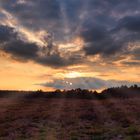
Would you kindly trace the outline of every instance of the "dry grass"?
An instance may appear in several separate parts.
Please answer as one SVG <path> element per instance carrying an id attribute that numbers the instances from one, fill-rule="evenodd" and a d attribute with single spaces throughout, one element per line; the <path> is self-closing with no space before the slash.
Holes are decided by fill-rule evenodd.
<path id="1" fill-rule="evenodd" d="M 85 99 L 44 99 L 46 98 L 19 100 L 16 98 L 14 99 L 10 97 L 8 98 L 0 98 L 0 140 L 140 140 L 140 99 L 138 98 L 118 99 L 120 98 L 114 99 L 105 99 L 101 100 L 95 99 L 91 100 Z"/>

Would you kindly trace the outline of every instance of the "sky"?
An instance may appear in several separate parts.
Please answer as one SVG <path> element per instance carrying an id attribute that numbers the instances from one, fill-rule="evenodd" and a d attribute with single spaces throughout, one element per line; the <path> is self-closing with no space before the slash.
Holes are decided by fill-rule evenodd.
<path id="1" fill-rule="evenodd" d="M 66 89 L 80 88 L 84 89 L 99 90 L 110 87 L 116 86 L 137 84 L 140 85 L 140 5 L 140 0 L 35 0 L 0 0 L 0 89 L 25 90 L 34 90 L 41 89 L 45 90 Z"/>

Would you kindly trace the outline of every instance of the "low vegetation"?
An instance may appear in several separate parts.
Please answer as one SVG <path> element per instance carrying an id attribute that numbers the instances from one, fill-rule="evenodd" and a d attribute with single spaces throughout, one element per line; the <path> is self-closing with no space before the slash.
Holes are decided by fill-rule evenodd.
<path id="1" fill-rule="evenodd" d="M 66 91 L 62 91 L 58 90 L 54 92 L 48 92 L 38 91 L 34 92 L 14 91 L 1 91 L 0 94 L 0 140 L 139 140 L 140 138 L 140 88 L 136 86 L 128 87 L 124 86 L 120 88 L 112 88 L 105 90 L 100 94 L 94 91 L 83 90 L 79 89 Z"/>

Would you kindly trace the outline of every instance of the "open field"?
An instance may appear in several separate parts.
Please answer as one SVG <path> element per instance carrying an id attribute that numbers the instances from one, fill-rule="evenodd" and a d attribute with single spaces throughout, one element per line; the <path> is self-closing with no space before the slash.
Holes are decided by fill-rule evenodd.
<path id="1" fill-rule="evenodd" d="M 124 99 L 120 98 L 92 99 L 85 99 L 63 98 L 32 98 L 28 99 L 23 97 L 14 97 L 0 97 L 0 140 L 140 140 L 140 98 L 138 97 L 128 98 Z"/>

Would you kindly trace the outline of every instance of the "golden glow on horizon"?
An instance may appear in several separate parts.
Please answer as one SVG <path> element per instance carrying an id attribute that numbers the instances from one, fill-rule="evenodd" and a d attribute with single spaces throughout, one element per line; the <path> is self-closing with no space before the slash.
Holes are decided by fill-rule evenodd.
<path id="1" fill-rule="evenodd" d="M 82 76 L 80 72 L 72 72 L 65 74 L 65 77 L 68 78 L 74 78 L 81 77 Z"/>
<path id="2" fill-rule="evenodd" d="M 40 89 L 47 90 L 51 90 L 54 88 L 44 87 L 40 86 L 39 83 L 45 83 L 54 79 L 74 78 L 85 77 L 90 77 L 99 78 L 105 80 L 115 79 L 116 80 L 124 80 L 129 81 L 140 82 L 139 75 L 140 77 L 140 67 L 132 67 L 125 65 L 123 65 L 123 62 L 133 62 L 133 58 L 132 58 L 131 54 L 126 57 L 126 56 L 120 60 L 116 61 L 112 63 L 107 63 L 102 59 L 100 55 L 88 56 L 87 55 L 86 62 L 87 63 L 82 64 L 74 65 L 63 68 L 55 69 L 48 66 L 44 66 L 30 62 L 25 63 L 19 62 L 15 60 L 12 60 L 8 54 L 2 53 L 0 51 L 0 89 L 8 89 L 31 90 L 35 90 Z M 50 34 L 45 30 L 41 30 L 37 32 L 35 32 L 29 29 L 22 26 L 19 21 L 8 12 L 0 7 L 0 12 L 4 14 L 6 18 L 0 20 L 1 24 L 10 26 L 11 27 L 15 27 L 21 36 L 22 39 L 26 41 L 33 42 L 37 43 L 40 47 L 45 46 L 47 46 L 47 36 Z M 77 54 L 81 56 L 84 56 L 82 51 L 84 44 L 84 40 L 78 36 L 73 39 L 72 39 L 65 43 L 61 42 L 55 45 L 59 46 L 58 47 L 58 50 L 62 56 L 66 56 L 67 59 L 67 55 Z M 129 46 L 130 51 L 134 51 L 135 49 L 140 48 L 140 42 L 133 44 L 128 44 Z M 24 2 L 24 0 L 21 0 L 20 3 Z M 139 62 L 138 60 L 134 62 Z"/>
<path id="3" fill-rule="evenodd" d="M 94 67 L 93 67 L 86 65 L 80 65 L 70 66 L 66 68 L 55 69 L 30 62 L 24 63 L 13 60 L 6 54 L 1 53 L 0 56 L 0 78 L 1 76 L 0 85 L 0 89 L 6 89 L 27 90 L 35 90 L 39 89 L 48 90 L 54 90 L 54 88 L 44 87 L 43 87 L 37 84 L 41 83 L 45 83 L 54 79 L 74 78 L 87 77 L 100 78 L 104 80 L 108 80 L 112 79 L 119 80 L 124 80 L 131 81 L 140 82 L 139 76 L 140 74 L 140 68 L 138 67 L 124 67 L 117 65 L 117 67 L 110 64 L 111 65 L 102 66 L 102 67 L 94 63 Z"/>

